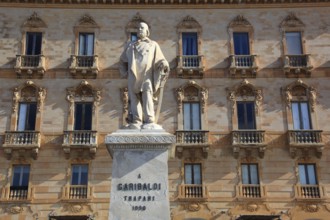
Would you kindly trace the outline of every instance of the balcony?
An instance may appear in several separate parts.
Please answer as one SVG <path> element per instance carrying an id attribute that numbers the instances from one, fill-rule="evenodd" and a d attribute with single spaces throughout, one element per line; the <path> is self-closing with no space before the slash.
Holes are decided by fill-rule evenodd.
<path id="1" fill-rule="evenodd" d="M 262 158 L 264 157 L 265 147 L 266 149 L 265 136 L 265 131 L 261 130 L 237 130 L 232 132 L 232 141 L 234 157 L 237 158 L 241 149 L 246 150 L 251 150 L 257 148 L 259 152 L 259 157 Z"/>
<path id="2" fill-rule="evenodd" d="M 91 157 L 94 158 L 96 152 L 97 146 L 97 131 L 83 130 L 79 130 L 75 131 L 64 131 L 64 135 L 62 147 L 67 157 L 69 157 L 72 150 L 88 150 Z"/>
<path id="3" fill-rule="evenodd" d="M 89 56 L 83 56 L 71 55 L 71 63 L 69 68 L 74 78 L 96 78 L 97 75 L 99 71 L 98 62 L 98 57 L 97 55 Z"/>
<path id="4" fill-rule="evenodd" d="M 45 57 L 42 55 L 16 55 L 16 64 L 14 68 L 18 78 L 22 78 L 23 74 L 27 76 L 29 78 L 33 78 L 34 74 L 35 75 L 42 78 L 44 74 L 46 69 L 45 66 Z"/>
<path id="5" fill-rule="evenodd" d="M 178 64 L 177 67 L 177 73 L 178 77 L 183 78 L 203 78 L 204 72 L 204 57 L 200 55 L 181 55 L 183 56 L 178 56 L 177 59 Z"/>
<path id="6" fill-rule="evenodd" d="M 179 130 L 177 131 L 176 132 L 176 142 L 177 140 L 176 149 L 176 153 L 178 157 L 178 158 L 182 158 L 184 154 L 189 154 L 193 151 L 195 155 L 200 154 L 205 158 L 207 158 L 210 144 L 209 141 L 209 131 L 203 130 Z"/>
<path id="7" fill-rule="evenodd" d="M 93 188 L 92 186 L 84 185 L 69 185 L 71 186 L 67 186 L 63 187 L 62 192 L 62 200 L 76 201 L 79 200 L 90 200 L 92 197 L 93 192 Z"/>
<path id="8" fill-rule="evenodd" d="M 257 69 L 258 69 L 257 62 L 257 56 L 255 55 L 231 55 L 230 58 L 230 64 L 229 71 L 231 76 L 234 77 L 256 77 Z"/>
<path id="9" fill-rule="evenodd" d="M 259 184 L 242 184 L 238 186 L 237 187 L 238 197 L 241 198 L 248 198 L 252 199 L 261 198 L 265 197 L 265 191 L 266 191 L 264 186 L 260 186 Z"/>
<path id="10" fill-rule="evenodd" d="M 207 193 L 208 195 L 207 187 L 203 185 L 199 184 L 183 184 L 179 186 L 179 193 L 178 198 L 181 200 L 187 200 L 191 201 L 192 200 L 199 201 L 203 201 L 207 200 Z"/>
<path id="11" fill-rule="evenodd" d="M 288 137 L 291 157 L 294 158 L 296 157 L 297 151 L 299 149 L 305 150 L 314 149 L 318 158 L 321 158 L 323 149 L 324 148 L 324 144 L 322 140 L 322 130 L 289 130 L 288 133 Z"/>
<path id="12" fill-rule="evenodd" d="M 1 200 L 4 201 L 23 201 L 32 200 L 33 195 L 33 191 L 34 191 L 32 187 L 24 186 L 13 186 L 9 187 L 3 187 L 1 191 Z"/>
<path id="13" fill-rule="evenodd" d="M 299 199 L 305 200 L 308 199 L 314 200 L 316 199 L 320 199 L 324 197 L 325 195 L 324 196 L 325 191 L 324 188 L 318 185 L 296 185 L 295 188 L 295 194 L 298 200 Z"/>
<path id="14" fill-rule="evenodd" d="M 310 60 L 310 56 L 309 54 L 305 54 L 303 55 L 285 55 L 284 58 L 284 71 L 286 75 L 289 75 L 291 73 L 295 75 L 304 74 L 309 77 L 311 73 L 311 69 L 314 67 L 311 64 Z"/>
<path id="15" fill-rule="evenodd" d="M 18 152 L 19 156 L 23 157 L 27 155 L 26 152 L 30 152 L 32 157 L 36 160 L 40 146 L 40 132 L 38 131 L 6 131 L 5 134 L 5 141 L 3 145 L 4 152 L 6 153 L 8 159 L 11 159 L 13 152 L 14 151 Z"/>

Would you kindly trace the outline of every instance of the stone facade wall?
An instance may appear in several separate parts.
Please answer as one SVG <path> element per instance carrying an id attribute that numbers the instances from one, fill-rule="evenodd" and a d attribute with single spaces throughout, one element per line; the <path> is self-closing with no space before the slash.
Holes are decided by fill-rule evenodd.
<path id="1" fill-rule="evenodd" d="M 205 112 L 206 117 L 204 130 L 210 131 L 208 155 L 206 159 L 198 154 L 195 158 L 188 154 L 182 158 L 178 158 L 173 148 L 169 162 L 169 187 L 172 218 L 178 220 L 198 218 L 203 219 L 234 219 L 240 215 L 280 215 L 282 219 L 328 219 L 329 213 L 330 173 L 328 166 L 330 159 L 330 131 L 329 127 L 330 109 L 330 88 L 329 84 L 330 64 L 330 20 L 329 7 L 304 8 L 275 7 L 255 8 L 190 9 L 160 8 L 96 9 L 48 8 L 0 7 L 0 136 L 3 144 L 6 131 L 10 131 L 13 102 L 13 89 L 31 80 L 37 85 L 46 89 L 47 93 L 42 110 L 41 125 L 41 146 L 36 160 L 29 158 L 21 159 L 15 154 L 7 161 L 4 149 L 0 149 L 0 189 L 3 197 L 5 188 L 10 186 L 12 164 L 31 164 L 30 182 L 33 188 L 33 196 L 31 201 L 18 203 L 2 199 L 0 207 L 0 219 L 6 220 L 27 219 L 48 219 L 48 215 L 92 215 L 97 219 L 107 219 L 110 199 L 111 169 L 112 160 L 106 149 L 104 142 L 105 135 L 113 132 L 123 126 L 123 105 L 120 90 L 127 85 L 127 81 L 120 78 L 117 70 L 119 58 L 128 37 L 125 32 L 125 26 L 138 12 L 151 26 L 151 38 L 159 43 L 172 68 L 170 77 L 165 87 L 163 104 L 159 123 L 169 132 L 175 134 L 179 123 L 175 90 L 189 82 L 189 79 L 180 79 L 176 77 L 175 69 L 179 38 L 176 27 L 183 18 L 188 15 L 196 19 L 202 27 L 200 54 L 204 55 L 205 63 L 205 74 L 203 79 L 192 79 L 200 86 L 208 89 L 208 98 Z M 313 69 L 310 77 L 301 78 L 304 83 L 315 88 L 317 92 L 315 114 L 317 120 L 313 121 L 313 130 L 323 130 L 322 136 L 324 147 L 321 159 L 315 156 L 313 149 L 307 152 L 307 156 L 300 152 L 297 158 L 290 157 L 287 135 L 288 125 L 285 100 L 282 90 L 298 79 L 286 77 L 282 69 L 283 48 L 280 24 L 291 11 L 304 23 L 304 42 L 307 54 L 311 54 Z M 102 98 L 97 108 L 97 117 L 98 147 L 93 160 L 83 151 L 73 152 L 68 160 L 62 148 L 63 138 L 63 131 L 68 130 L 69 105 L 66 88 L 77 87 L 84 79 L 73 79 L 68 69 L 70 56 L 75 52 L 75 38 L 74 27 L 82 16 L 87 14 L 92 17 L 99 27 L 96 37 L 95 52 L 98 56 L 100 70 L 96 79 L 86 79 L 93 88 L 100 89 Z M 250 151 L 240 150 L 238 159 L 233 156 L 231 133 L 233 129 L 232 113 L 227 90 L 241 83 L 243 78 L 230 78 L 228 73 L 230 49 L 229 36 L 227 26 L 238 15 L 243 15 L 253 26 L 253 36 L 252 53 L 258 55 L 258 69 L 257 77 L 247 79 L 249 83 L 261 89 L 263 98 L 260 111 L 260 130 L 265 130 L 266 150 L 263 159 L 258 154 L 258 148 Z M 47 70 L 42 79 L 18 79 L 14 70 L 16 54 L 22 54 L 22 25 L 34 11 L 48 25 L 44 30 L 43 54 L 46 58 Z M 69 167 L 76 163 L 89 163 L 89 183 L 93 188 L 93 197 L 89 200 L 70 201 L 62 199 L 63 189 L 69 182 Z M 178 188 L 184 181 L 183 167 L 185 162 L 196 162 L 202 164 L 203 184 L 207 186 L 208 192 L 206 200 L 178 200 Z M 301 162 L 316 164 L 319 184 L 324 187 L 325 196 L 320 199 L 297 199 L 294 188 L 298 182 L 297 164 Z M 240 183 L 240 164 L 247 162 L 258 163 L 260 184 L 265 187 L 266 195 L 261 199 L 239 198 L 237 188 Z"/>

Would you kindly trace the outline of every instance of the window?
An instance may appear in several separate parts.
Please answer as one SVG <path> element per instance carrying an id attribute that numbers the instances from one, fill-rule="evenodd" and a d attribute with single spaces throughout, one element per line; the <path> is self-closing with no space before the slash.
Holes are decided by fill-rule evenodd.
<path id="1" fill-rule="evenodd" d="M 258 185 L 259 183 L 258 171 L 258 167 L 257 164 L 243 164 L 241 165 L 242 173 L 242 184 L 251 184 Z"/>
<path id="2" fill-rule="evenodd" d="M 238 129 L 256 129 L 255 114 L 255 103 L 253 102 L 237 102 L 237 109 L 238 125 Z"/>
<path id="3" fill-rule="evenodd" d="M 303 54 L 302 45 L 301 37 L 301 33 L 299 32 L 285 32 L 285 36 L 286 44 L 287 54 L 290 55 L 299 55 Z"/>
<path id="4" fill-rule="evenodd" d="M 93 105 L 90 101 L 90 103 L 81 103 L 77 102 L 79 103 L 75 103 L 75 115 L 74 130 L 91 130 L 92 128 L 92 109 Z"/>
<path id="5" fill-rule="evenodd" d="M 15 165 L 13 168 L 13 177 L 12 181 L 11 188 L 20 189 L 28 189 L 29 180 L 30 166 L 28 165 Z"/>
<path id="6" fill-rule="evenodd" d="M 202 184 L 201 169 L 201 164 L 185 164 L 185 184 L 198 184 L 198 185 Z"/>
<path id="7" fill-rule="evenodd" d="M 80 33 L 79 36 L 79 55 L 82 56 L 93 56 L 94 54 L 94 34 L 92 33 Z"/>
<path id="8" fill-rule="evenodd" d="M 182 33 L 182 47 L 183 55 L 198 55 L 198 52 L 197 33 Z"/>
<path id="9" fill-rule="evenodd" d="M 234 32 L 233 35 L 234 45 L 234 49 L 235 55 L 248 55 L 250 54 L 249 41 L 249 34 L 246 32 Z"/>
<path id="10" fill-rule="evenodd" d="M 72 172 L 71 185 L 87 185 L 88 181 L 88 165 L 84 164 L 75 164 L 77 165 L 72 165 Z"/>
<path id="11" fill-rule="evenodd" d="M 132 32 L 130 36 L 130 41 L 133 41 L 131 42 L 137 41 L 138 37 L 136 32 Z"/>
<path id="12" fill-rule="evenodd" d="M 201 128 L 200 106 L 200 103 L 194 102 L 185 102 L 184 105 L 183 113 L 184 117 L 184 130 L 200 130 Z"/>
<path id="13" fill-rule="evenodd" d="M 309 106 L 308 102 L 293 102 L 291 103 L 292 109 L 293 121 L 293 125 L 295 130 L 308 130 L 312 129 L 311 126 L 310 117 Z"/>
<path id="14" fill-rule="evenodd" d="M 28 103 L 19 103 L 19 111 L 18 118 L 17 131 L 24 131 L 31 130 L 35 130 L 36 121 L 37 107 L 37 103 L 35 102 L 32 102 Z"/>
<path id="15" fill-rule="evenodd" d="M 313 164 L 299 164 L 299 170 L 300 184 L 303 185 L 316 185 L 318 184 L 317 181 L 315 165 Z"/>
<path id="16" fill-rule="evenodd" d="M 40 55 L 41 53 L 42 35 L 42 33 L 38 32 L 27 32 L 26 35 L 26 55 Z"/>

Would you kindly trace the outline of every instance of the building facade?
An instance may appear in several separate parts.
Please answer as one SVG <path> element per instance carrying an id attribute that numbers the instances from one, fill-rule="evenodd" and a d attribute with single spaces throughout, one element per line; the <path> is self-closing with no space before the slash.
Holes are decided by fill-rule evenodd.
<path id="1" fill-rule="evenodd" d="M 221 220 L 330 219 L 330 172 L 328 168 L 330 161 L 330 85 L 330 3 L 325 0 L 278 1 L 256 0 L 236 1 L 222 0 L 142 1 L 136 0 L 118 1 L 61 0 L 12 1 L 0 1 L 0 101 L 0 219 L 7 220 L 67 220 L 108 219 L 110 200 L 112 159 L 105 146 L 105 136 L 123 127 L 130 114 L 128 110 L 127 80 L 120 78 L 118 67 L 119 58 L 126 43 L 136 40 L 136 24 L 142 20 L 150 26 L 151 39 L 158 42 L 170 64 L 171 71 L 164 89 L 163 103 L 158 122 L 168 132 L 176 135 L 176 145 L 169 149 L 168 167 L 171 216 L 172 220 Z M 143 211 L 143 206 L 134 211 Z"/>

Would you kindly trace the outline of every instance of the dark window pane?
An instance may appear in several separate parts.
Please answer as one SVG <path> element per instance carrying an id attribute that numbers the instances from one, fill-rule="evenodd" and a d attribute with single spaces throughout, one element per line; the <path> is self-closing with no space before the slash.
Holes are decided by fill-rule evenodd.
<path id="1" fill-rule="evenodd" d="M 74 130 L 91 130 L 92 126 L 92 103 L 76 103 L 75 106 L 75 123 Z"/>
<path id="2" fill-rule="evenodd" d="M 298 166 L 299 170 L 300 184 L 303 185 L 316 185 L 318 184 L 317 181 L 315 166 L 314 164 L 299 164 Z"/>
<path id="3" fill-rule="evenodd" d="M 80 33 L 79 36 L 79 55 L 84 56 L 93 56 L 94 54 L 94 34 L 92 33 Z"/>
<path id="4" fill-rule="evenodd" d="M 285 34 L 286 40 L 287 54 L 290 55 L 301 55 L 302 53 L 301 32 L 286 32 Z"/>
<path id="5" fill-rule="evenodd" d="M 12 186 L 26 186 L 27 188 L 29 181 L 29 177 L 30 169 L 29 165 L 17 165 L 13 167 L 13 173 Z"/>
<path id="6" fill-rule="evenodd" d="M 242 184 L 255 184 L 255 185 L 259 184 L 258 168 L 257 164 L 243 164 L 241 165 L 242 177 Z"/>
<path id="7" fill-rule="evenodd" d="M 192 102 L 185 102 L 184 105 L 183 113 L 184 115 L 184 130 L 200 130 L 201 128 L 201 121 L 200 107 L 200 103 Z"/>
<path id="8" fill-rule="evenodd" d="M 308 130 L 312 129 L 312 127 L 310 118 L 309 105 L 307 102 L 293 102 L 292 101 L 291 106 L 293 121 L 293 126 L 295 130 Z"/>
<path id="9" fill-rule="evenodd" d="M 43 33 L 35 32 L 27 32 L 26 35 L 26 55 L 40 55 L 41 53 L 42 34 Z"/>
<path id="10" fill-rule="evenodd" d="M 71 185 L 87 185 L 88 181 L 88 165 L 83 164 L 81 165 L 72 165 L 72 170 Z"/>
<path id="11" fill-rule="evenodd" d="M 136 32 L 132 32 L 130 38 L 130 39 L 132 42 L 137 40 L 138 39 L 137 34 Z"/>
<path id="12" fill-rule="evenodd" d="M 185 184 L 202 184 L 201 171 L 201 164 L 185 164 Z"/>
<path id="13" fill-rule="evenodd" d="M 17 128 L 18 131 L 33 130 L 35 130 L 36 117 L 37 111 L 37 103 L 32 102 L 30 103 L 19 103 L 19 111 L 17 123 L 18 123 Z"/>
<path id="14" fill-rule="evenodd" d="M 198 55 L 198 52 L 197 33 L 182 33 L 182 45 L 183 55 Z"/>
<path id="15" fill-rule="evenodd" d="M 234 34 L 233 32 L 234 46 L 235 55 L 248 55 L 250 54 L 249 43 L 249 37 L 248 33 L 244 32 L 235 32 Z"/>
<path id="16" fill-rule="evenodd" d="M 254 102 L 237 102 L 237 109 L 238 125 L 238 129 L 256 129 L 255 116 L 255 111 Z"/>

